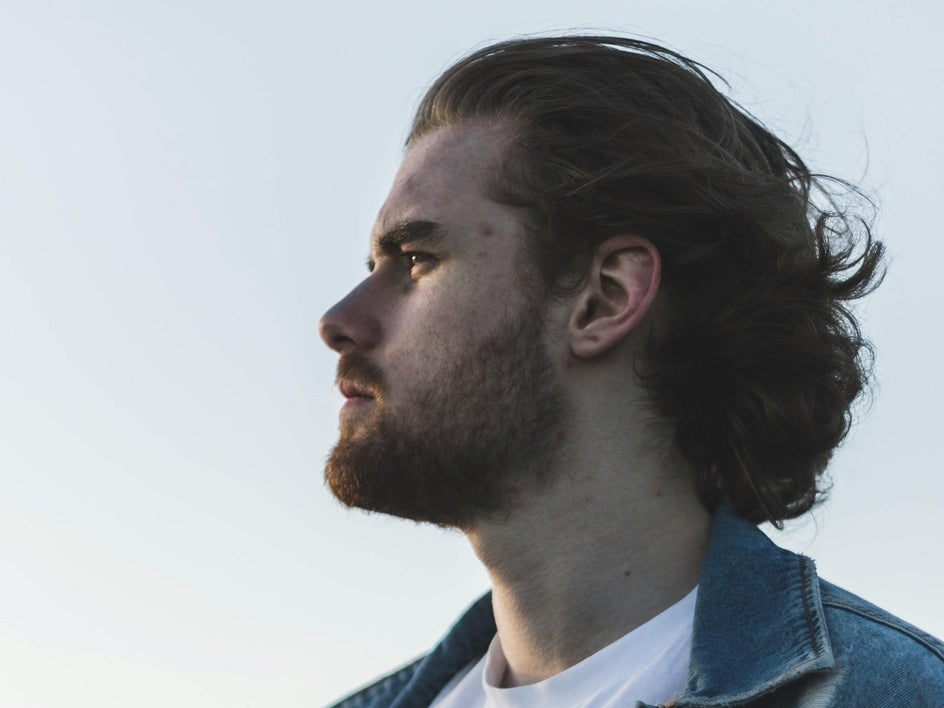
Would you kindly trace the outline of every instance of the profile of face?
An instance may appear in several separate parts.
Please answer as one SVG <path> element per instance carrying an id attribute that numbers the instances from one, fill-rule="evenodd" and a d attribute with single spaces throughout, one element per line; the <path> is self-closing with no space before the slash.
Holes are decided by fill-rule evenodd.
<path id="1" fill-rule="evenodd" d="M 378 217 L 371 242 L 370 275 L 324 315 L 319 328 L 326 343 L 339 353 L 338 385 L 346 400 L 340 415 L 340 437 L 327 462 L 324 476 L 331 491 L 346 505 L 461 529 L 508 509 L 540 479 L 555 444 L 555 428 L 562 419 L 562 396 L 546 343 L 543 305 L 522 283 L 524 234 L 520 214 L 486 197 L 486 177 L 502 156 L 504 132 L 487 126 L 465 124 L 435 130 L 412 142 Z"/>

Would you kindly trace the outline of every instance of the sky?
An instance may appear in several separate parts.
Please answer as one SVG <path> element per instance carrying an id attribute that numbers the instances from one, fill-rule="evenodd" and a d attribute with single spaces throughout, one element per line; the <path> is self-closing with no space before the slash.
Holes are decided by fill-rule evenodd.
<path id="1" fill-rule="evenodd" d="M 875 229 L 891 253 L 890 275 L 859 313 L 877 352 L 877 395 L 832 463 L 832 501 L 772 537 L 816 558 L 820 574 L 939 636 L 944 635 L 940 544 L 942 384 L 937 356 L 944 343 L 938 293 L 944 244 L 937 210 L 944 190 L 942 7 L 933 2 L 604 2 L 360 3 L 216 1 L 0 0 L 0 559 L 0 703 L 25 708 L 61 706 L 319 706 L 429 649 L 459 613 L 488 587 L 488 580 L 462 535 L 342 509 L 322 486 L 323 462 L 335 439 L 340 398 L 333 386 L 335 357 L 316 334 L 319 316 L 363 277 L 369 230 L 400 159 L 410 113 L 427 85 L 451 62 L 488 42 L 527 33 L 573 30 L 613 32 L 656 39 L 722 72 L 734 97 L 799 150 L 812 167 L 860 182 L 881 204 Z"/>

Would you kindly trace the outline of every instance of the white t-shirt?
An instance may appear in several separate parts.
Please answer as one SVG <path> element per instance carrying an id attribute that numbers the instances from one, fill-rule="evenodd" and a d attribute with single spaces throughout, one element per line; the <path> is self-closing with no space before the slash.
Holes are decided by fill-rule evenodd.
<path id="1" fill-rule="evenodd" d="M 493 639 L 485 656 L 454 677 L 430 705 L 435 708 L 610 708 L 618 706 L 633 706 L 640 700 L 652 704 L 667 703 L 679 694 L 687 683 L 697 586 L 687 596 L 658 615 L 569 669 L 535 684 L 510 688 L 498 688 L 505 672 L 506 662 L 498 635 Z"/>

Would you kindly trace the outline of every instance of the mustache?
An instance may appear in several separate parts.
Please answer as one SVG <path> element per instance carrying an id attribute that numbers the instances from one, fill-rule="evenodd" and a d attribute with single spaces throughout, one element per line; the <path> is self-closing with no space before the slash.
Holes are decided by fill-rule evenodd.
<path id="1" fill-rule="evenodd" d="M 336 383 L 343 379 L 357 386 L 376 392 L 384 391 L 385 385 L 385 378 L 380 368 L 362 356 L 355 354 L 349 354 L 341 357 L 338 363 L 336 377 Z"/>

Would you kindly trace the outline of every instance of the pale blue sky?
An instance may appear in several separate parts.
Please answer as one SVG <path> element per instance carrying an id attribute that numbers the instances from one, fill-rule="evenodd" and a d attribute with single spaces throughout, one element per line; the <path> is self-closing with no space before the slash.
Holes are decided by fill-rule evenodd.
<path id="1" fill-rule="evenodd" d="M 877 349 L 881 387 L 872 411 L 834 461 L 834 501 L 779 539 L 817 558 L 822 575 L 942 636 L 940 525 L 944 483 L 937 453 L 943 391 L 937 356 L 944 340 L 937 288 L 944 252 L 939 214 L 944 186 L 942 12 L 938 3 L 836 2 L 481 2 L 471 6 L 413 1 L 321 7 L 302 2 L 0 0 L 0 482 L 0 552 L 5 568 L 0 590 L 0 703 L 13 706 L 316 706 L 429 648 L 462 608 L 488 587 L 486 578 L 460 535 L 342 510 L 321 486 L 322 462 L 335 437 L 339 397 L 333 389 L 334 356 L 316 336 L 318 316 L 362 277 L 368 230 L 398 162 L 409 114 L 425 85 L 448 63 L 475 46 L 519 33 L 571 28 L 624 31 L 656 38 L 722 71 L 740 101 L 796 145 L 814 167 L 864 181 L 883 203 L 878 228 L 894 259 L 890 276 L 863 314 Z"/>

